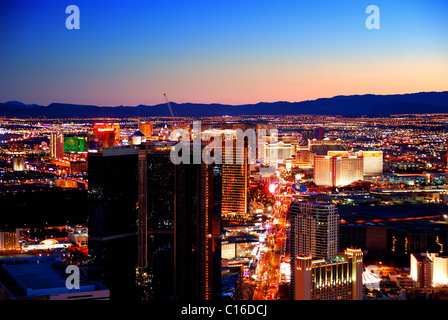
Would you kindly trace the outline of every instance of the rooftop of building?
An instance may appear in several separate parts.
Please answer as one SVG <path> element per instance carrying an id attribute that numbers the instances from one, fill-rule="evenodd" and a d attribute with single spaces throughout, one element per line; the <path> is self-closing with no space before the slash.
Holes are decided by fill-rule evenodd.
<path id="1" fill-rule="evenodd" d="M 300 205 L 310 205 L 318 207 L 329 207 L 327 206 L 335 207 L 335 204 L 334 204 L 327 202 L 309 201 L 304 201 L 294 200 L 291 205 L 295 204 Z"/>
<path id="2" fill-rule="evenodd" d="M 12 297 L 33 297 L 82 292 L 88 292 L 100 290 L 109 290 L 102 285 L 96 282 L 90 281 L 80 272 L 80 289 L 68 289 L 66 286 L 66 280 L 69 275 L 65 273 L 67 265 L 61 261 L 60 256 L 50 256 L 38 257 L 35 256 L 31 257 L 21 257 L 0 259 L 0 282 Z"/>

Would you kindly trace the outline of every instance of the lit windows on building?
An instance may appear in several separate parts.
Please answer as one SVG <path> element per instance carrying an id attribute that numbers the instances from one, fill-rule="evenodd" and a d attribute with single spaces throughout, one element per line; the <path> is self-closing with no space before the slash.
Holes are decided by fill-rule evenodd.
<path id="1" fill-rule="evenodd" d="M 448 285 L 448 256 L 441 256 L 437 253 L 422 253 L 420 254 L 411 254 L 410 269 L 410 275 L 414 282 L 416 287 L 421 288 L 439 287 Z"/>
<path id="2" fill-rule="evenodd" d="M 296 257 L 303 255 L 309 255 L 315 258 L 326 259 L 333 258 L 337 252 L 338 248 L 338 225 L 339 217 L 336 206 L 332 204 L 296 201 L 291 204 L 291 241 L 290 252 L 291 270 L 295 269 Z M 290 295 L 294 297 L 294 291 L 295 273 L 291 272 L 291 278 Z"/>
<path id="3" fill-rule="evenodd" d="M 328 156 L 315 155 L 314 160 L 314 183 L 318 186 L 325 186 L 329 187 L 344 186 L 348 185 L 356 181 L 363 180 L 363 157 L 356 155 L 330 155 L 330 151 Z"/>
<path id="4" fill-rule="evenodd" d="M 295 260 L 294 275 L 295 280 L 294 285 L 294 295 L 291 299 L 298 300 L 362 300 L 362 270 L 363 266 L 362 261 L 363 254 L 361 249 L 347 249 L 344 254 L 338 255 L 331 259 L 316 259 L 309 255 L 297 256 Z"/>

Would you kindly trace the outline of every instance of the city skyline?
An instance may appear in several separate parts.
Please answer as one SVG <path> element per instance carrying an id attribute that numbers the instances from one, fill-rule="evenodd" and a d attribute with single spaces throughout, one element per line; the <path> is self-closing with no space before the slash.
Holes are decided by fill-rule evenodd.
<path id="1" fill-rule="evenodd" d="M 445 57 L 448 49 L 444 34 L 447 24 L 444 14 L 446 5 L 443 1 L 434 0 L 423 4 L 417 1 L 395 2 L 377 1 L 373 4 L 380 9 L 380 29 L 370 30 L 365 25 L 369 15 L 366 10 L 370 2 L 286 1 L 281 3 L 269 1 L 224 2 L 196 1 L 185 3 L 179 1 L 133 2 L 114 5 L 101 1 L 92 2 L 82 1 L 76 3 L 80 12 L 80 30 L 68 30 L 64 24 L 69 16 L 64 10 L 73 3 L 62 1 L 57 3 L 46 1 L 27 2 L 3 1 L 0 7 L 0 40 L 2 44 L 0 64 L 3 76 L 0 81 L 0 95 L 4 101 L 17 100 L 24 103 L 49 104 L 53 102 L 108 106 L 150 104 L 164 103 L 163 92 L 167 92 L 171 100 L 176 102 L 241 104 L 280 101 L 301 101 L 339 95 L 362 94 L 397 94 L 428 91 L 443 91 L 447 79 L 448 65 Z"/>
<path id="2" fill-rule="evenodd" d="M 279 316 L 288 310 L 281 301 L 336 300 L 393 301 L 448 300 L 448 81 L 447 2 L 442 0 L 375 1 L 235 0 L 150 1 L 58 0 L 1 0 L 0 9 L 0 211 L 0 300 L 87 300 L 136 301 L 149 313 L 164 309 L 176 315 Z M 290 303 L 293 312 L 301 309 Z"/>
<path id="3" fill-rule="evenodd" d="M 72 298 L 134 299 L 148 301 L 184 301 L 184 297 L 216 300 L 287 300 L 416 299 L 435 283 L 430 300 L 448 297 L 446 270 L 437 266 L 446 262 L 448 234 L 446 179 L 446 114 L 425 114 L 359 118 L 309 115 L 265 116 L 261 122 L 254 117 L 213 117 L 200 125 L 204 136 L 246 128 L 278 130 L 279 140 L 265 140 L 266 156 L 275 149 L 279 155 L 268 161 L 277 170 L 266 172 L 260 163 L 246 166 L 245 175 L 238 170 L 226 170 L 225 165 L 185 164 L 174 165 L 170 160 L 170 154 L 178 139 L 170 140 L 175 129 L 183 128 L 195 137 L 195 119 L 140 119 L 102 121 L 83 119 L 25 119 L 18 117 L 1 119 L 0 189 L 1 207 L 7 214 L 0 219 L 0 265 L 17 261 L 20 269 L 27 261 L 11 260 L 10 255 L 35 255 L 33 262 L 46 250 L 69 265 L 78 265 L 87 270 L 88 280 L 104 286 L 90 287 L 89 294 L 69 293 L 63 282 L 59 288 Z M 432 274 L 433 281 L 423 283 L 408 270 L 413 261 L 411 254 L 419 255 L 430 252 L 438 271 Z M 20 299 L 35 297 L 61 298 L 55 290 L 47 293 L 38 291 L 39 282 L 32 284 L 33 292 L 9 292 L 6 297 Z M 318 179 L 320 173 L 342 175 L 343 179 L 331 186 L 322 185 Z M 340 159 L 342 167 L 324 168 L 316 162 L 318 156 Z M 21 281 L 15 272 L 8 276 L 0 272 L 0 285 Z M 227 200 L 244 203 L 246 208 L 226 207 Z M 310 212 L 300 211 L 301 205 L 310 206 Z M 356 166 L 346 163 L 348 159 L 356 161 Z M 33 264 L 26 271 L 33 274 Z M 56 278 L 57 270 L 49 269 Z"/>

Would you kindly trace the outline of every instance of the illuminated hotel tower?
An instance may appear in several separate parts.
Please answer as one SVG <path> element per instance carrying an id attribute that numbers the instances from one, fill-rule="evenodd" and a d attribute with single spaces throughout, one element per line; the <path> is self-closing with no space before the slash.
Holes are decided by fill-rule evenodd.
<path id="1" fill-rule="evenodd" d="M 152 136 L 153 130 L 153 126 L 151 122 L 139 122 L 138 127 L 139 129 L 145 136 L 146 137 Z"/>
<path id="2" fill-rule="evenodd" d="M 217 137 L 221 138 L 222 145 L 216 144 L 212 147 L 215 153 L 211 157 L 216 156 L 218 151 L 220 155 L 219 160 L 220 164 L 219 167 L 222 172 L 222 205 L 221 207 L 223 219 L 230 220 L 237 218 L 245 217 L 248 206 L 248 181 L 249 177 L 248 168 L 248 137 L 241 138 L 241 144 L 237 142 L 236 135 L 236 129 L 208 129 L 201 133 L 203 141 L 212 141 Z"/>
<path id="3" fill-rule="evenodd" d="M 309 255 L 314 258 L 327 259 L 332 258 L 336 255 L 338 248 L 338 221 L 339 217 L 335 204 L 296 201 L 291 204 L 290 210 L 291 228 L 291 246 L 290 251 L 291 271 L 295 270 L 295 266 L 296 258 L 301 255 Z M 294 297 L 294 272 L 291 272 L 291 297 Z"/>
<path id="4" fill-rule="evenodd" d="M 295 266 L 291 273 L 295 280 L 290 286 L 294 286 L 293 293 L 291 300 L 362 300 L 363 290 L 362 278 L 363 264 L 363 254 L 361 249 L 346 249 L 344 253 L 336 256 L 330 259 L 315 259 L 310 255 L 303 255 L 295 257 Z"/>
<path id="5" fill-rule="evenodd" d="M 340 155 L 336 155 L 337 151 L 328 151 L 328 155 L 324 156 L 318 155 L 314 155 L 314 181 L 317 186 L 323 186 L 332 187 L 348 185 L 355 181 L 363 180 L 363 175 L 364 167 L 363 156 L 345 154 L 346 152 L 342 151 Z"/>
<path id="6" fill-rule="evenodd" d="M 291 204 L 291 254 L 297 255 L 302 254 L 310 254 L 314 257 L 323 258 L 331 258 L 337 253 L 338 247 L 338 222 L 339 216 L 337 212 L 337 207 L 333 204 L 313 202 L 306 202 L 296 201 Z"/>
<path id="7" fill-rule="evenodd" d="M 61 133 L 51 133 L 50 138 L 50 157 L 53 159 L 62 159 L 64 155 L 64 135 Z"/>
<path id="8" fill-rule="evenodd" d="M 236 138 L 233 141 L 233 157 L 230 159 L 225 157 L 226 152 L 223 152 L 222 177 L 222 216 L 244 217 L 247 213 L 248 201 L 248 151 L 246 141 L 244 144 L 243 151 L 237 148 Z M 233 160 L 233 164 L 229 162 Z"/>
<path id="9" fill-rule="evenodd" d="M 437 253 L 414 253 L 410 255 L 410 275 L 414 282 L 417 288 L 425 288 L 446 287 L 448 284 L 448 256 L 441 256 Z"/>

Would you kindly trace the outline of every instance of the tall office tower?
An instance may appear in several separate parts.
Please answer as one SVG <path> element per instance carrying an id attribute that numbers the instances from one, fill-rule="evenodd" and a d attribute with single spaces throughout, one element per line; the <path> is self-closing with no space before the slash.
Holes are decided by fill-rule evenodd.
<path id="1" fill-rule="evenodd" d="M 174 274 L 174 193 L 174 171 L 175 167 L 170 158 L 170 151 L 175 142 L 165 141 L 149 141 L 140 145 L 138 159 L 138 267 L 141 274 L 147 274 L 148 300 L 169 300 L 174 298 L 174 286 L 173 282 Z"/>
<path id="2" fill-rule="evenodd" d="M 352 155 L 330 155 L 335 153 L 333 152 L 329 152 L 327 156 L 314 155 L 314 183 L 319 186 L 323 186 L 332 187 L 349 185 L 355 181 L 363 180 L 363 167 L 364 165 L 362 156 Z"/>
<path id="3" fill-rule="evenodd" d="M 363 287 L 362 280 L 363 262 L 362 264 L 363 254 L 361 249 L 346 249 L 345 253 L 329 259 L 315 259 L 310 255 L 301 255 L 296 257 L 294 270 L 293 268 L 290 276 L 294 275 L 294 284 L 292 281 L 290 286 L 294 286 L 292 300 L 362 300 Z"/>
<path id="4" fill-rule="evenodd" d="M 88 245 L 89 251 L 88 276 L 90 280 L 102 282 L 110 291 L 111 299 L 135 299 L 135 279 L 137 263 L 137 177 L 138 150 L 129 148 L 104 148 L 101 153 L 88 153 L 89 208 L 89 219 L 88 223 L 89 231 Z"/>
<path id="5" fill-rule="evenodd" d="M 214 200 L 213 193 L 219 190 L 219 185 L 214 184 L 215 166 L 211 164 L 182 164 L 175 165 L 175 278 L 174 282 L 175 288 L 175 300 L 208 300 L 220 297 L 220 273 L 221 254 L 220 237 L 220 216 L 219 207 Z"/>
<path id="6" fill-rule="evenodd" d="M 138 127 L 141 132 L 146 136 L 144 137 L 152 136 L 153 128 L 153 126 L 151 122 L 139 122 Z"/>
<path id="7" fill-rule="evenodd" d="M 50 138 L 50 157 L 53 159 L 62 159 L 64 155 L 64 135 L 61 133 L 51 133 Z"/>
<path id="8" fill-rule="evenodd" d="M 294 201 L 290 207 L 290 218 L 291 222 L 290 237 L 290 252 L 291 270 L 295 270 L 295 265 L 296 258 L 300 255 L 310 255 L 313 257 L 327 259 L 334 257 L 338 249 L 338 221 L 339 217 L 336 206 L 334 204 Z M 291 284 L 290 289 L 292 298 L 294 295 L 294 271 L 291 274 Z"/>

